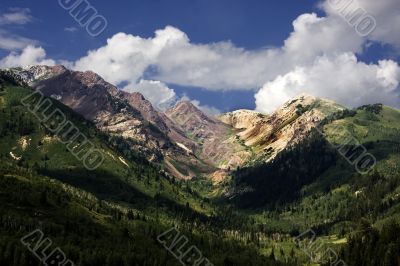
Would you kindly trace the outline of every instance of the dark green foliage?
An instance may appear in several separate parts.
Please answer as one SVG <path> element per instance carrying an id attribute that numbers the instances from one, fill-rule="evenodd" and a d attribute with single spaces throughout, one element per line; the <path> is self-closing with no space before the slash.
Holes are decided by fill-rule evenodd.
<path id="1" fill-rule="evenodd" d="M 381 230 L 374 228 L 368 221 L 364 220 L 359 225 L 356 232 L 352 233 L 347 244 L 342 249 L 340 255 L 347 265 L 352 266 L 357 266 L 361 265 L 366 266 L 398 266 L 400 262 L 400 227 L 399 223 L 392 220 L 385 224 L 383 226 Z"/>
<path id="2" fill-rule="evenodd" d="M 234 177 L 236 189 L 239 194 L 234 201 L 242 207 L 260 207 L 268 205 L 280 204 L 298 199 L 300 190 L 302 187 L 312 182 L 332 165 L 336 163 L 337 157 L 335 152 L 326 141 L 321 136 L 318 132 L 313 132 L 310 137 L 301 143 L 286 151 L 281 153 L 270 163 L 255 167 L 249 168 L 243 168 L 236 171 Z M 248 188 L 251 192 L 239 193 L 244 188 Z"/>
<path id="3" fill-rule="evenodd" d="M 29 253 L 23 245 L 22 246 L 18 239 L 39 227 L 53 242 L 55 246 L 59 246 L 76 265 L 151 265 L 180 265 L 173 255 L 164 249 L 157 241 L 157 236 L 170 228 L 153 217 L 143 214 L 133 215 L 136 210 L 130 209 L 126 212 L 73 187 L 66 187 L 59 182 L 51 182 L 48 178 L 35 175 L 29 175 L 22 179 L 15 176 L 27 175 L 24 171 L 15 169 L 13 174 L 8 174 L 0 179 L 0 261 L 6 265 L 13 266 L 38 265 L 39 261 L 34 255 Z M 219 230 L 215 227 L 206 228 L 204 223 L 192 223 L 193 219 L 188 219 L 187 222 L 182 221 L 178 225 L 182 234 L 190 239 L 190 243 L 197 246 L 215 265 L 224 265 L 230 261 L 235 265 L 248 265 L 249 260 L 254 265 L 285 265 L 260 255 L 250 246 L 244 248 L 241 243 L 230 240 L 222 240 L 219 236 Z"/>
<path id="4" fill-rule="evenodd" d="M 368 105 L 364 105 L 356 109 L 359 110 L 365 110 L 372 113 L 377 114 L 378 114 L 382 111 L 383 107 L 383 105 L 379 103 L 378 104 Z"/>

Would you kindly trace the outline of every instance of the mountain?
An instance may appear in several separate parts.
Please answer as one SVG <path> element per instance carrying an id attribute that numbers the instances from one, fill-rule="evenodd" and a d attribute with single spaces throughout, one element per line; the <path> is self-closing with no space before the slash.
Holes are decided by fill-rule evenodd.
<path id="1" fill-rule="evenodd" d="M 193 151 L 197 156 L 209 164 L 221 169 L 226 169 L 230 167 L 235 167 L 242 163 L 241 154 L 246 153 L 245 148 L 231 135 L 232 128 L 218 120 L 207 116 L 190 102 L 186 101 L 182 101 L 165 112 L 166 116 L 174 122 L 174 124 L 179 126 L 186 135 L 195 143 Z"/>
<path id="2" fill-rule="evenodd" d="M 273 159 L 276 155 L 307 137 L 309 131 L 328 115 L 344 108 L 330 101 L 321 99 L 308 95 L 301 95 L 287 103 L 271 115 L 264 115 L 253 111 L 241 110 L 221 115 L 218 119 L 209 117 L 188 101 L 181 101 L 163 113 L 158 111 L 139 93 L 130 93 L 119 90 L 114 86 L 108 83 L 95 73 L 89 71 L 85 72 L 71 71 L 62 66 L 51 67 L 43 66 L 34 66 L 24 69 L 19 68 L 9 70 L 33 88 L 40 88 L 43 93 L 60 101 L 96 124 L 102 131 L 120 135 L 135 141 L 135 148 L 144 154 L 148 159 L 164 164 L 165 168 L 173 175 L 184 179 L 189 179 L 195 176 L 206 176 L 215 181 L 223 181 L 228 177 L 232 169 Z"/>
<path id="3" fill-rule="evenodd" d="M 145 99 L 141 94 L 124 92 L 104 80 L 96 74 L 90 71 L 82 72 L 69 70 L 61 66 L 52 67 L 42 66 L 33 66 L 24 69 L 18 68 L 9 70 L 16 76 L 34 89 L 39 89 L 45 95 L 61 102 L 94 123 L 101 131 L 131 139 L 133 147 L 152 161 L 165 164 L 166 169 L 174 175 L 183 179 L 190 178 L 196 174 L 190 168 L 196 167 L 196 171 L 203 172 L 209 171 L 209 167 L 200 162 L 193 156 L 191 161 L 186 158 L 178 170 L 176 166 L 187 153 L 186 147 L 177 144 L 181 142 L 188 143 L 187 138 L 179 132 L 179 129 L 174 126 L 165 115 L 154 109 L 150 102 Z M 173 141 L 169 136 L 174 137 Z"/>
<path id="4" fill-rule="evenodd" d="M 28 259 L 33 256 L 21 246 L 19 239 L 33 228 L 42 228 L 78 265 L 180 265 L 157 241 L 157 237 L 173 226 L 201 251 L 213 265 L 308 265 L 311 257 L 303 248 L 316 240 L 316 246 L 328 248 L 348 265 L 396 265 L 400 248 L 398 236 L 400 231 L 400 111 L 381 104 L 366 105 L 351 110 L 331 101 L 304 94 L 292 99 L 269 115 L 247 110 L 237 110 L 214 118 L 206 115 L 190 102 L 182 101 L 164 112 L 157 110 L 140 94 L 121 91 L 92 72 L 77 72 L 61 67 L 35 67 L 0 70 L 0 263 L 7 265 L 35 265 Z M 33 88 L 42 91 L 53 106 L 61 110 L 104 157 L 104 161 L 97 169 L 88 170 L 78 156 L 87 143 L 78 139 L 70 145 L 63 139 L 69 134 L 51 131 L 55 121 L 40 120 L 24 102 L 27 96 L 36 102 Z M 313 251 L 316 264 L 329 265 L 332 261 L 323 248 Z M 369 255 L 374 248 L 376 256 Z"/>
<path id="5" fill-rule="evenodd" d="M 242 165 L 251 154 L 245 146 L 231 133 L 233 129 L 218 120 L 207 116 L 192 104 L 184 101 L 171 108 L 164 113 L 158 111 L 139 93 L 130 93 L 119 90 L 91 71 L 83 72 L 69 70 L 62 66 L 51 67 L 45 66 L 33 66 L 26 68 L 17 68 L 8 70 L 16 77 L 35 89 L 39 88 L 42 93 L 63 103 L 89 120 L 94 122 L 100 130 L 134 140 L 134 147 L 152 161 L 162 163 L 171 174 L 180 178 L 187 179 L 196 176 L 213 176 L 216 171 L 220 175 L 219 169 L 227 170 Z"/>
<path id="6" fill-rule="evenodd" d="M 285 149 L 269 162 L 243 168 L 233 174 L 236 183 L 235 188 L 228 193 L 230 197 L 238 197 L 237 203 L 246 205 L 250 204 L 252 207 L 278 201 L 290 202 L 306 196 L 314 197 L 330 190 L 334 187 L 342 187 L 350 197 L 358 194 L 367 189 L 373 194 L 372 186 L 381 186 L 383 184 L 374 184 L 369 187 L 359 183 L 362 178 L 367 183 L 377 179 L 387 178 L 383 183 L 397 182 L 399 168 L 395 166 L 400 160 L 398 156 L 400 135 L 400 111 L 380 104 L 359 107 L 354 110 L 341 109 L 320 121 L 318 129 L 312 127 L 307 136 L 291 147 Z M 386 193 L 398 201 L 397 185 L 393 185 Z M 378 197 L 375 193 L 375 204 L 383 204 L 384 198 Z"/>
<path id="7" fill-rule="evenodd" d="M 246 112 L 245 117 L 250 121 L 242 131 L 237 134 L 241 140 L 243 140 L 246 146 L 252 147 L 256 156 L 256 160 L 271 160 L 280 152 L 306 138 L 311 130 L 326 117 L 345 108 L 331 101 L 317 98 L 313 96 L 303 94 L 287 102 L 280 108 L 269 116 Z M 239 114 L 243 117 L 243 112 L 234 114 L 227 117 L 232 117 L 237 127 L 237 118 Z M 226 115 L 221 118 L 226 119 Z"/>
<path id="8" fill-rule="evenodd" d="M 90 71 L 84 72 L 71 71 L 61 66 L 52 67 L 38 66 L 34 66 L 26 69 L 17 69 L 16 73 L 22 77 L 26 83 L 35 89 L 39 89 L 45 95 L 53 98 L 61 102 L 97 125 L 101 130 L 121 135 L 135 140 L 138 144 L 136 148 L 151 157 L 150 159 L 158 161 L 163 157 L 159 147 L 172 145 L 168 140 L 160 131 L 148 126 L 148 121 L 143 118 L 140 111 L 130 105 L 127 100 L 133 101 L 137 99 L 126 94 L 119 90 L 114 86 L 106 82 L 98 75 Z M 142 107 L 146 106 L 144 98 L 142 101 L 138 100 L 138 106 Z"/>

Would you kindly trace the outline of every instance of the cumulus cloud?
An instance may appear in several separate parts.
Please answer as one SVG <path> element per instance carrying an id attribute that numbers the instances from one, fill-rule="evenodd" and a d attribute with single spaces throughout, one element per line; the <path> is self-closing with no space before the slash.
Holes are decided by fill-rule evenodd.
<path id="1" fill-rule="evenodd" d="M 176 95 L 175 91 L 171 89 L 165 84 L 159 81 L 147 80 L 141 80 L 136 84 L 130 84 L 124 87 L 124 90 L 130 92 L 138 92 L 142 94 L 145 98 L 151 102 L 153 106 L 159 110 L 163 111 L 170 107 L 176 100 Z"/>
<path id="2" fill-rule="evenodd" d="M 47 59 L 45 50 L 41 47 L 36 47 L 29 45 L 20 52 L 21 53 L 16 52 L 12 52 L 7 56 L 0 60 L 0 67 L 3 68 L 17 67 L 21 66 L 36 65 L 55 65 L 55 61 L 51 59 Z"/>
<path id="3" fill-rule="evenodd" d="M 359 0 L 355 1 L 347 0 L 325 0 L 322 5 L 323 9 L 328 13 L 328 17 L 354 18 L 360 22 L 361 17 L 358 17 L 357 14 L 366 14 L 372 17 L 376 22 L 376 27 L 368 37 L 370 40 L 392 45 L 399 49 L 400 49 L 400 2 L 397 0 L 384 0 L 380 1 L 372 0 Z"/>
<path id="4" fill-rule="evenodd" d="M 153 38 L 145 38 L 123 33 L 119 33 L 110 38 L 105 46 L 91 52 L 76 62 L 75 68 L 81 70 L 91 69 L 99 73 L 112 82 L 117 83 L 141 78 L 150 67 L 155 70 L 150 78 L 165 82 L 188 86 L 201 87 L 214 90 L 242 89 L 255 89 L 260 87 L 267 81 L 290 70 L 297 65 L 312 62 L 317 55 L 341 52 L 352 52 L 357 53 L 362 51 L 363 41 L 345 21 L 338 17 L 319 17 L 314 13 L 300 15 L 293 23 L 294 29 L 282 47 L 254 50 L 247 50 L 236 46 L 230 42 L 220 42 L 208 44 L 198 44 L 192 43 L 187 35 L 178 29 L 171 26 L 156 31 Z"/>
<path id="5" fill-rule="evenodd" d="M 147 39 L 123 33 L 118 33 L 108 40 L 106 45 L 96 50 L 88 52 L 88 55 L 78 60 L 75 64 L 75 69 L 80 70 L 92 70 L 98 73 L 111 82 L 117 84 L 124 82 L 138 81 L 141 78 L 148 67 L 157 62 L 157 57 L 162 49 L 176 42 L 185 40 L 186 35 L 178 29 L 171 27 L 166 27 L 165 29 L 156 31 L 155 37 Z"/>
<path id="6" fill-rule="evenodd" d="M 314 13 L 310 14 L 301 14 L 293 23 L 293 31 L 285 42 L 283 49 L 283 54 L 287 56 L 286 61 L 290 60 L 293 66 L 308 63 L 312 61 L 318 56 L 325 54 L 334 54 L 342 52 L 351 52 L 358 53 L 362 52 L 363 44 L 364 40 L 353 31 L 342 18 L 334 17 L 319 17 Z"/>
<path id="7" fill-rule="evenodd" d="M 382 80 L 375 72 L 384 68 L 381 63 L 396 64 L 391 61 L 384 61 L 374 65 L 368 65 L 357 61 L 356 56 L 362 53 L 368 40 L 396 45 L 400 38 L 399 13 L 400 3 L 396 0 L 386 0 L 382 1 L 366 0 L 355 1 L 369 14 L 373 14 L 379 24 L 377 28 L 367 39 L 360 36 L 348 22 L 335 4 L 352 1 L 346 0 L 325 0 L 321 6 L 326 13 L 325 17 L 318 17 L 315 13 L 303 14 L 293 21 L 293 30 L 281 47 L 252 50 L 247 50 L 236 46 L 230 42 L 220 42 L 208 44 L 193 44 L 187 35 L 178 29 L 170 26 L 156 31 L 154 37 L 147 38 L 121 33 L 110 38 L 105 46 L 91 52 L 75 63 L 75 68 L 81 70 L 91 69 L 101 74 L 108 80 L 115 83 L 127 82 L 136 83 L 147 74 L 151 79 L 160 80 L 165 83 L 206 88 L 210 90 L 252 90 L 263 87 L 257 95 L 259 110 L 269 110 L 269 106 L 262 106 L 268 93 L 269 105 L 275 99 L 274 107 L 280 104 L 285 95 L 294 95 L 303 88 L 299 82 L 289 82 L 298 77 L 303 83 L 316 85 L 318 83 L 313 75 L 322 75 L 325 82 L 320 84 L 319 91 L 312 89 L 317 95 L 327 96 L 352 106 L 363 102 L 357 97 L 334 96 L 336 93 L 346 91 L 348 95 L 359 94 L 359 84 L 376 88 L 382 88 Z M 325 72 L 350 75 L 341 70 L 353 65 L 358 74 L 344 79 L 347 81 L 337 82 L 336 77 Z M 383 97 L 377 99 L 391 100 L 391 90 Z M 270 87 L 281 83 L 290 84 L 284 86 Z M 361 97 L 365 102 L 373 98 Z M 321 71 L 317 72 L 317 67 L 321 67 Z M 334 83 L 336 87 L 328 86 Z M 147 73 L 150 68 L 152 73 Z M 352 12 L 358 10 L 353 8 Z"/>
<path id="8" fill-rule="evenodd" d="M 279 76 L 272 81 L 265 84 L 259 92 L 255 95 L 257 110 L 262 112 L 269 113 L 275 110 L 286 101 L 304 92 L 320 97 L 331 99 L 350 107 L 381 102 L 394 106 L 399 106 L 400 100 L 400 92 L 398 88 L 400 77 L 400 67 L 396 62 L 389 60 L 383 60 L 376 64 L 366 64 L 357 60 L 356 56 L 351 53 L 345 53 L 334 57 L 326 56 L 321 56 L 316 59 L 312 65 L 305 67 L 298 67 L 288 73 Z"/>
<path id="9" fill-rule="evenodd" d="M 398 63 L 390 60 L 382 60 L 375 64 L 366 64 L 357 60 L 356 55 L 363 52 L 364 45 L 370 41 L 388 44 L 397 47 L 400 43 L 400 14 L 400 2 L 393 0 L 376 1 L 370 0 L 361 0 L 357 1 L 345 0 L 327 0 L 322 3 L 322 7 L 327 13 L 327 17 L 319 18 L 313 14 L 304 14 L 298 17 L 293 24 L 294 30 L 291 35 L 285 42 L 284 50 L 288 53 L 292 50 L 302 51 L 295 56 L 300 57 L 295 63 L 290 71 L 283 72 L 273 79 L 266 82 L 255 96 L 257 109 L 264 112 L 271 112 L 288 100 L 303 92 L 307 92 L 314 95 L 332 99 L 347 106 L 352 107 L 364 104 L 380 102 L 400 108 L 399 87 L 400 76 Z M 369 35 L 362 37 L 358 26 L 366 15 L 376 22 L 376 27 Z"/>
<path id="10" fill-rule="evenodd" d="M 94 51 L 90 51 L 87 55 L 76 62 L 75 68 L 79 70 L 87 70 L 91 69 L 105 77 L 109 81 L 117 84 L 126 81 L 136 81 L 142 77 L 150 67 L 155 70 L 151 77 L 164 82 L 188 86 L 201 87 L 214 90 L 242 89 L 255 89 L 260 87 L 268 80 L 274 78 L 279 74 L 289 71 L 293 66 L 310 61 L 322 53 L 331 53 L 349 51 L 358 52 L 362 50 L 362 41 L 360 37 L 353 33 L 344 21 L 339 19 L 334 21 L 318 18 L 316 14 L 304 14 L 294 21 L 294 31 L 286 41 L 284 47 L 258 50 L 247 50 L 236 46 L 230 42 L 221 42 L 209 44 L 197 44 L 191 43 L 187 35 L 178 29 L 170 26 L 155 32 L 155 36 L 147 39 L 123 33 L 118 33 L 108 40 L 106 45 Z"/>

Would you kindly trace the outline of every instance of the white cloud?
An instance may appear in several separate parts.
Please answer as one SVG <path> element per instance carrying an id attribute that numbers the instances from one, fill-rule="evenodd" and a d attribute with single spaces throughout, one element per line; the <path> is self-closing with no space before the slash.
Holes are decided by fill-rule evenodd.
<path id="1" fill-rule="evenodd" d="M 136 84 L 130 84 L 125 87 L 124 90 L 130 92 L 138 92 L 142 94 L 145 98 L 151 102 L 153 106 L 159 110 L 163 111 L 170 107 L 176 100 L 176 95 L 175 91 L 171 89 L 165 84 L 159 81 L 145 80 L 141 80 Z"/>
<path id="2" fill-rule="evenodd" d="M 325 54 L 333 54 L 343 52 L 350 52 L 359 53 L 362 51 L 363 39 L 354 32 L 354 30 L 348 26 L 342 18 L 334 17 L 319 17 L 314 13 L 300 15 L 293 23 L 293 31 L 285 42 L 283 49 L 285 55 L 290 56 L 286 60 L 290 60 L 295 64 L 294 65 L 307 63 L 314 60 L 318 56 Z"/>
<path id="3" fill-rule="evenodd" d="M 362 53 L 363 46 L 370 41 L 385 43 L 400 48 L 400 2 L 396 0 L 377 1 L 373 0 L 360 0 L 356 1 L 344 0 L 328 0 L 322 3 L 323 9 L 327 12 L 327 16 L 323 18 L 318 18 L 314 15 L 302 15 L 294 23 L 294 31 L 285 43 L 284 50 L 300 58 L 293 66 L 290 71 L 282 72 L 275 78 L 266 82 L 256 96 L 256 106 L 259 111 L 270 112 L 290 98 L 304 92 L 335 100 L 340 103 L 352 107 L 364 104 L 380 102 L 400 108 L 399 89 L 399 83 L 400 79 L 398 63 L 390 60 L 382 60 L 375 64 L 366 64 L 357 60 L 356 53 Z M 355 27 L 358 17 L 352 14 L 362 14 L 371 15 L 377 22 L 375 30 L 365 38 L 358 35 Z M 289 52 L 293 49 L 299 52 Z"/>
<path id="4" fill-rule="evenodd" d="M 346 16 L 349 18 L 353 17 L 354 12 L 362 10 L 373 17 L 376 21 L 376 29 L 367 37 L 371 40 L 393 45 L 399 49 L 400 49 L 400 2 L 397 0 L 382 0 L 378 1 L 374 0 L 358 0 L 354 1 L 346 0 L 325 0 L 322 5 L 323 9 L 327 12 L 329 17 L 341 17 Z M 354 17 L 355 21 L 358 17 Z"/>
<path id="5" fill-rule="evenodd" d="M 154 38 L 145 39 L 140 37 L 123 33 L 119 33 L 115 35 L 107 41 L 107 45 L 88 53 L 88 55 L 78 60 L 75 64 L 75 69 L 80 70 L 92 70 L 101 75 L 107 80 L 117 85 L 122 82 L 135 82 L 141 79 L 148 67 L 156 63 L 156 59 L 159 54 L 161 49 L 172 45 L 177 42 L 185 41 L 186 35 L 177 29 L 172 27 L 167 27 L 163 30 L 157 30 Z"/>
<path id="6" fill-rule="evenodd" d="M 359 97 L 359 84 L 376 88 L 382 88 L 383 84 L 376 72 L 381 68 L 386 69 L 379 65 L 367 65 L 356 60 L 356 53 L 362 53 L 365 42 L 343 18 L 338 16 L 318 17 L 315 13 L 300 15 L 293 23 L 293 31 L 280 48 L 272 48 L 257 50 L 247 50 L 240 48 L 229 42 L 222 42 L 210 44 L 192 44 L 185 33 L 173 27 L 169 26 L 162 30 L 158 30 L 153 38 L 143 38 L 122 33 L 117 34 L 108 40 L 107 45 L 89 53 L 75 63 L 75 68 L 81 70 L 94 70 L 111 82 L 118 84 L 124 82 L 135 84 L 144 76 L 149 67 L 157 70 L 147 75 L 162 82 L 201 87 L 212 90 L 229 89 L 253 89 L 263 87 L 257 95 L 257 106 L 259 110 L 270 110 L 282 103 L 284 99 L 295 96 L 302 90 L 307 90 L 319 96 L 323 96 L 337 100 L 341 103 L 353 106 L 373 98 Z M 384 103 L 392 102 L 392 92 L 385 91 L 381 98 Z M 338 82 L 334 73 L 348 76 Z M 312 84 L 314 88 L 307 88 L 301 84 Z M 357 93 L 357 97 L 349 97 L 353 92 Z M 357 75 L 353 75 L 353 66 L 357 71 Z M 263 106 L 267 101 L 269 106 Z M 313 75 L 320 75 L 319 79 Z M 150 99 L 152 95 L 145 95 Z M 347 73 L 342 70 L 347 69 Z"/>
<path id="7" fill-rule="evenodd" d="M 26 24 L 32 21 L 33 18 L 30 14 L 31 12 L 29 8 L 10 8 L 8 12 L 0 15 L 0 25 L 21 25 Z"/>
<path id="8" fill-rule="evenodd" d="M 304 92 L 320 97 L 331 99 L 350 107 L 381 102 L 394 106 L 400 106 L 400 92 L 398 89 L 400 77 L 400 67 L 396 62 L 389 60 L 382 60 L 377 65 L 371 64 L 369 65 L 359 61 L 352 53 L 345 53 L 334 57 L 324 56 L 318 57 L 311 66 L 303 67 L 297 67 L 292 71 L 283 75 L 279 76 L 274 80 L 265 84 L 261 90 L 255 95 L 257 110 L 259 111 L 269 113 L 275 110 L 286 101 Z"/>
<path id="9" fill-rule="evenodd" d="M 153 38 L 144 38 L 123 33 L 118 33 L 108 40 L 106 45 L 90 53 L 76 62 L 75 68 L 79 70 L 92 70 L 100 74 L 112 83 L 131 82 L 139 80 L 150 66 L 157 70 L 150 77 L 166 83 L 172 83 L 187 86 L 203 87 L 211 90 L 232 89 L 255 89 L 260 87 L 267 81 L 290 70 L 297 65 L 311 62 L 315 57 L 324 53 L 349 52 L 360 52 L 362 48 L 362 39 L 341 19 L 333 19 L 320 18 L 315 14 L 304 14 L 294 21 L 294 31 L 285 42 L 284 47 L 255 50 L 247 50 L 236 46 L 230 42 L 221 42 L 209 44 L 197 44 L 191 43 L 187 35 L 178 29 L 170 26 L 156 32 Z"/>
<path id="10" fill-rule="evenodd" d="M 47 59 L 45 50 L 41 47 L 35 47 L 30 45 L 25 48 L 19 53 L 15 52 L 12 52 L 7 56 L 0 60 L 0 67 L 5 68 L 22 66 L 35 65 L 55 65 L 55 61 L 51 59 Z"/>

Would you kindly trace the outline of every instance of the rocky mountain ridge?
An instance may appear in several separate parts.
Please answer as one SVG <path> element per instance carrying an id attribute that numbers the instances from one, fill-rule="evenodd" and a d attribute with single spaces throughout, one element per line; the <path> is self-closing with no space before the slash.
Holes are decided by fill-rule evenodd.
<path id="1" fill-rule="evenodd" d="M 24 68 L 15 68 L 6 70 L 11 74 L 34 89 L 38 89 L 47 96 L 54 98 L 66 105 L 96 124 L 98 128 L 111 134 L 134 140 L 134 148 L 146 156 L 149 160 L 163 164 L 170 173 L 180 178 L 187 179 L 196 176 L 207 176 L 218 181 L 224 180 L 232 169 L 250 164 L 256 161 L 260 162 L 272 160 L 279 152 L 307 137 L 308 133 L 320 121 L 327 116 L 344 108 L 330 101 L 317 98 L 310 95 L 301 95 L 283 105 L 280 109 L 270 115 L 248 110 L 239 110 L 221 115 L 217 118 L 209 117 L 188 101 L 181 101 L 163 113 L 155 109 L 152 105 L 142 94 L 125 92 L 107 82 L 94 72 L 89 71 L 83 72 L 69 70 L 62 66 L 31 66 Z"/>
<path id="2" fill-rule="evenodd" d="M 256 157 L 262 158 L 266 161 L 273 159 L 281 151 L 297 143 L 307 137 L 311 129 L 317 126 L 317 124 L 329 115 L 337 112 L 345 108 L 331 101 L 315 97 L 311 95 L 303 94 L 287 102 L 280 108 L 269 116 L 249 111 L 238 111 L 220 116 L 221 121 L 226 121 L 241 129 L 237 134 L 247 147 L 252 147 Z"/>

